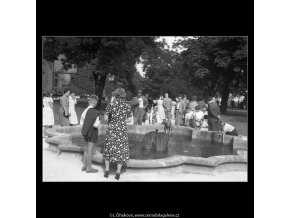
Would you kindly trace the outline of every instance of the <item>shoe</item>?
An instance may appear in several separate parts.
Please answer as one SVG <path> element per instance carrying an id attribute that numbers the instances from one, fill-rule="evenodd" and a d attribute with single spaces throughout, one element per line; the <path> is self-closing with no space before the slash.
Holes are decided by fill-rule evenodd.
<path id="1" fill-rule="evenodd" d="M 106 178 L 108 178 L 109 174 L 109 171 L 105 171 L 104 176 Z"/>
<path id="2" fill-rule="evenodd" d="M 97 173 L 99 171 L 96 169 L 90 168 L 92 169 L 86 169 L 86 173 Z"/>
<path id="3" fill-rule="evenodd" d="M 86 167 L 84 165 L 81 170 L 84 171 L 86 171 Z"/>
<path id="4" fill-rule="evenodd" d="M 115 179 L 118 180 L 120 179 L 120 173 L 117 172 L 115 176 Z"/>

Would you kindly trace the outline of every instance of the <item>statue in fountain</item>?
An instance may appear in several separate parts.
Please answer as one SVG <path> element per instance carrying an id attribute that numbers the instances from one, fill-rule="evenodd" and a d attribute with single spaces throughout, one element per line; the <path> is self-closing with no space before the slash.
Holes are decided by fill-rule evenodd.
<path id="1" fill-rule="evenodd" d="M 168 150 L 168 145 L 171 137 L 171 124 L 170 120 L 164 119 L 162 123 L 164 126 L 164 132 L 158 132 L 158 129 L 155 129 L 155 131 L 148 132 L 144 137 L 142 142 L 142 146 L 143 150 L 147 151 L 160 152 L 167 152 Z"/>

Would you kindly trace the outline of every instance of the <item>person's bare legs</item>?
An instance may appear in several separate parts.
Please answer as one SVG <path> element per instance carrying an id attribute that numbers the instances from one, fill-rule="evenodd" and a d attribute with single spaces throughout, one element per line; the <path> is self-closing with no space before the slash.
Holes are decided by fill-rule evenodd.
<path id="1" fill-rule="evenodd" d="M 122 162 L 117 162 L 117 169 L 115 178 L 118 180 L 119 180 L 122 166 Z"/>
<path id="2" fill-rule="evenodd" d="M 86 155 L 86 164 L 87 162 L 86 166 L 87 166 L 86 172 L 90 172 L 95 173 L 93 172 L 97 172 L 99 171 L 93 168 L 92 167 L 92 156 L 93 156 L 92 152 L 94 145 L 94 143 L 92 142 L 88 142 L 88 147 Z"/>
<path id="3" fill-rule="evenodd" d="M 109 168 L 110 164 L 109 160 L 106 160 L 105 158 L 105 171 L 109 171 Z"/>
<path id="4" fill-rule="evenodd" d="M 87 157 L 86 159 L 87 155 L 87 147 L 86 147 L 82 157 L 82 162 L 83 164 L 82 171 L 85 171 L 87 167 Z"/>
<path id="5" fill-rule="evenodd" d="M 109 174 L 109 168 L 110 164 L 109 160 L 105 159 L 105 170 L 104 177 L 108 178 Z"/>
<path id="6" fill-rule="evenodd" d="M 123 162 L 117 162 L 117 171 L 115 172 L 120 173 L 121 173 L 122 163 Z"/>

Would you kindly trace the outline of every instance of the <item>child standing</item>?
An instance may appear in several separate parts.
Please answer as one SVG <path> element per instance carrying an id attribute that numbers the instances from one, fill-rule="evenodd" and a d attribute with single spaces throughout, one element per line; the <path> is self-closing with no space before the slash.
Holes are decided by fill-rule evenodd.
<path id="1" fill-rule="evenodd" d="M 134 120 L 133 113 L 131 112 L 127 120 L 126 121 L 127 124 L 129 125 L 133 125 L 134 124 Z"/>
<path id="2" fill-rule="evenodd" d="M 200 106 L 198 106 L 200 105 L 196 106 L 195 110 L 197 111 L 195 111 L 194 120 L 195 126 L 198 128 L 202 128 L 203 126 L 204 116 L 204 112 L 202 111 Z"/>
<path id="3" fill-rule="evenodd" d="M 155 105 L 154 110 L 152 116 L 152 124 L 157 124 L 162 123 L 162 122 L 159 117 L 158 111 L 158 107 L 156 106 Z"/>
<path id="4" fill-rule="evenodd" d="M 195 115 L 195 111 L 192 110 L 188 110 L 186 114 L 185 115 L 185 122 L 186 126 L 188 126 L 192 125 L 194 116 Z"/>
<path id="5" fill-rule="evenodd" d="M 92 163 L 93 149 L 97 141 L 98 135 L 98 129 L 94 127 L 94 125 L 97 119 L 100 115 L 102 113 L 95 108 L 97 105 L 98 101 L 98 97 L 94 95 L 91 95 L 89 99 L 89 105 L 87 109 L 83 112 L 81 121 L 82 129 L 82 134 L 84 138 L 84 139 L 88 144 L 83 156 L 83 164 L 82 171 L 86 171 L 88 173 L 95 173 L 99 171 L 93 168 L 92 167 Z"/>

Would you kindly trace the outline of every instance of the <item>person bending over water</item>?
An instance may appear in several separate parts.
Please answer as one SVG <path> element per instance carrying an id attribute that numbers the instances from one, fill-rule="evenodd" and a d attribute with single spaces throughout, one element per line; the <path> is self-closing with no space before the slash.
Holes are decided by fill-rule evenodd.
<path id="1" fill-rule="evenodd" d="M 225 133 L 227 135 L 239 136 L 238 135 L 238 133 L 236 129 L 231 125 L 223 121 L 220 122 L 221 126 L 221 131 Z"/>

